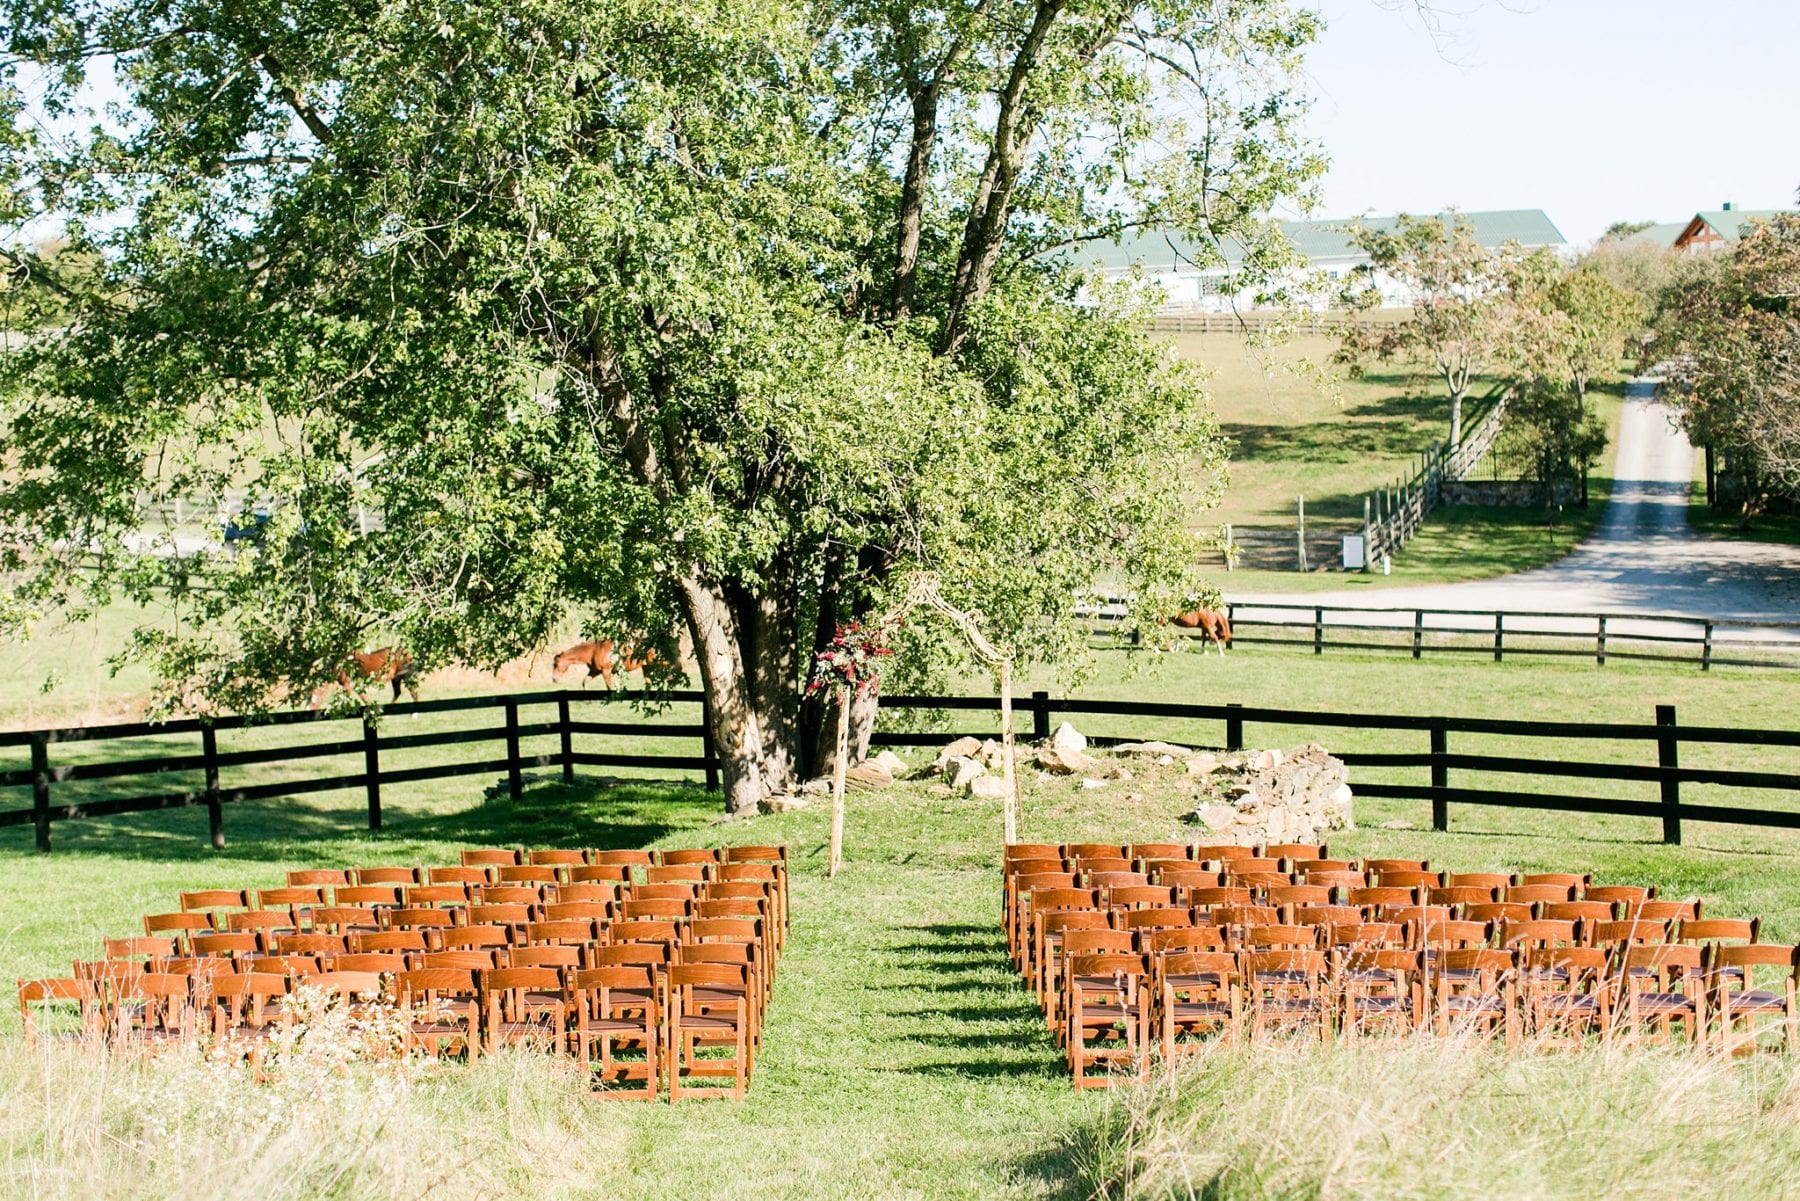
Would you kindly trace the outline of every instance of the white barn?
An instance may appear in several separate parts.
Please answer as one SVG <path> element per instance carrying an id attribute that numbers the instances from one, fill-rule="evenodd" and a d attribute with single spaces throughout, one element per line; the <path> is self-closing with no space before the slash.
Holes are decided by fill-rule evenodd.
<path id="1" fill-rule="evenodd" d="M 1109 280 L 1127 279 L 1140 272 L 1145 282 L 1161 289 L 1167 309 L 1206 312 L 1242 311 L 1259 307 L 1254 291 L 1237 289 L 1233 281 L 1242 261 L 1241 249 L 1231 244 L 1220 245 L 1218 255 L 1205 255 L 1206 260 L 1222 257 L 1225 262 L 1201 264 L 1186 237 L 1169 231 L 1148 231 L 1111 242 L 1089 242 L 1078 251 L 1077 262 L 1099 270 Z M 1390 216 L 1336 220 L 1280 222 L 1279 226 L 1312 271 L 1324 275 L 1327 291 L 1369 260 L 1350 238 L 1352 226 L 1391 229 L 1398 219 Z M 1562 254 L 1569 248 L 1562 234 L 1541 209 L 1459 213 L 1484 245 L 1495 247 L 1514 241 L 1527 250 L 1548 247 Z M 1379 285 L 1386 305 L 1406 308 L 1412 301 L 1405 289 L 1381 279 Z M 1313 295 L 1308 306 L 1318 309 L 1337 307 L 1333 296 Z"/>

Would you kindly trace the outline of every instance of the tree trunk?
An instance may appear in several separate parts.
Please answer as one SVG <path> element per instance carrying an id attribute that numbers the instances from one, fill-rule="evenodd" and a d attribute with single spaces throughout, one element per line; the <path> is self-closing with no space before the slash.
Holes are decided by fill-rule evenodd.
<path id="1" fill-rule="evenodd" d="M 838 746 L 833 774 L 833 807 L 829 849 L 828 878 L 835 878 L 841 865 L 844 822 L 844 796 L 847 755 L 845 751 L 852 705 L 850 696 L 840 690 L 837 701 L 839 715 L 837 725 Z"/>
<path id="2" fill-rule="evenodd" d="M 1452 450 L 1461 445 L 1462 423 L 1462 412 L 1465 389 L 1456 389 L 1451 392 L 1451 410 L 1449 444 Z"/>
<path id="3" fill-rule="evenodd" d="M 735 817 L 756 814 L 760 801 L 769 794 L 763 724 L 745 666 L 736 618 L 721 589 L 697 580 L 681 580 L 680 593 L 709 705 L 712 733 L 719 760 L 726 810 Z"/>

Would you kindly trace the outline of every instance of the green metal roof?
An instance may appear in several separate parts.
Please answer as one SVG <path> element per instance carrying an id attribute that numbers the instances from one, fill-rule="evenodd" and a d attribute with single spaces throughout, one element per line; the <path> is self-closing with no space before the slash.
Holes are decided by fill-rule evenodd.
<path id="1" fill-rule="evenodd" d="M 1706 223 L 1711 229 L 1729 242 L 1735 242 L 1751 225 L 1767 221 L 1781 215 L 1781 210 L 1702 210 L 1695 216 Z M 1691 221 L 1682 225 L 1684 230 Z"/>
<path id="2" fill-rule="evenodd" d="M 1653 245 L 1661 249 L 1672 249 L 1676 238 L 1689 226 L 1690 220 L 1670 223 L 1657 223 L 1620 239 L 1624 243 Z"/>
<path id="3" fill-rule="evenodd" d="M 1108 270 L 1123 270 L 1140 263 L 1150 273 L 1169 271 L 1179 266 L 1238 264 L 1243 256 L 1241 247 L 1228 241 L 1208 250 L 1175 231 L 1157 230 L 1132 233 L 1117 241 L 1097 241 L 1084 245 L 1077 254 L 1083 262 Z M 1311 221 L 1284 221 L 1276 224 L 1302 255 L 1313 262 L 1362 257 L 1349 235 L 1355 225 L 1386 231 L 1397 225 L 1397 216 Z M 1496 247 L 1512 240 L 1528 247 L 1563 245 L 1565 238 L 1541 209 L 1466 212 L 1457 214 L 1471 225 L 1479 242 Z M 1446 221 L 1450 214 L 1437 214 Z"/>

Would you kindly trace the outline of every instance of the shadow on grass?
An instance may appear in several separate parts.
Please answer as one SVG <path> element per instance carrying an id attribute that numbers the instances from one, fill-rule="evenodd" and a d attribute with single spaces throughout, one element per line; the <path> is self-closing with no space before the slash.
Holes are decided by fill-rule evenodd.
<path id="1" fill-rule="evenodd" d="M 161 862 L 278 861 L 334 861 L 350 853 L 365 862 L 388 846 L 412 852 L 422 844 L 618 849 L 640 847 L 677 832 L 706 830 L 717 811 L 717 798 L 694 786 L 650 782 L 622 784 L 578 781 L 529 787 L 518 803 L 505 798 L 483 802 L 472 784 L 469 803 L 456 807 L 410 808 L 404 799 L 388 800 L 381 832 L 367 830 L 365 809 L 352 804 L 327 805 L 288 798 L 230 804 L 222 811 L 227 847 L 217 851 L 208 846 L 206 809 L 196 806 L 112 817 L 55 822 L 52 827 L 54 855 L 111 857 Z M 30 827 L 12 830 L 0 849 L 28 854 L 34 845 Z"/>

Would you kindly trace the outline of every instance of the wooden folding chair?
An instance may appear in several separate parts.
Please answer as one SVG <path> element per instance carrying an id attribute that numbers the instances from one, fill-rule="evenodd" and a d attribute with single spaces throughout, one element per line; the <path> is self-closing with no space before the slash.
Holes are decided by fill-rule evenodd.
<path id="1" fill-rule="evenodd" d="M 514 967 L 484 973 L 481 978 L 482 998 L 489 1053 L 504 1045 L 520 1045 L 556 1052 L 563 1046 L 566 1027 L 567 1005 L 560 971 L 552 967 Z"/>
<path id="2" fill-rule="evenodd" d="M 380 929 L 380 911 L 374 907 L 329 905 L 321 907 L 313 911 L 310 930 L 314 933 L 336 934 L 341 936 L 356 932 L 373 932 Z"/>
<path id="3" fill-rule="evenodd" d="M 427 871 L 427 881 L 432 884 L 462 884 L 466 890 L 471 887 L 491 883 L 493 878 L 489 868 L 477 865 L 461 865 L 459 866 L 440 866 L 430 867 Z"/>
<path id="4" fill-rule="evenodd" d="M 177 954 L 177 942 L 175 938 L 146 936 L 103 940 L 103 957 L 108 960 L 134 963 L 143 971 L 165 971 L 164 965 Z"/>
<path id="5" fill-rule="evenodd" d="M 568 884 L 601 883 L 623 885 L 631 883 L 632 879 L 631 867 L 623 865 L 609 865 L 589 864 L 585 866 L 575 866 L 568 869 Z"/>
<path id="6" fill-rule="evenodd" d="M 342 869 L 302 869 L 286 871 L 285 875 L 286 883 L 290 886 L 298 886 L 325 888 L 332 888 L 350 883 L 349 873 Z"/>
<path id="7" fill-rule="evenodd" d="M 1607 1038 L 1613 1029 L 1615 989 L 1609 971 L 1609 952 L 1597 947 L 1569 945 L 1542 945 L 1523 949 L 1518 956 L 1522 1016 L 1536 1038 L 1548 1044 L 1579 1045 L 1590 1035 Z"/>
<path id="8" fill-rule="evenodd" d="M 1607 886 L 1591 885 L 1584 890 L 1583 899 L 1587 901 L 1600 902 L 1616 906 L 1634 907 L 1648 901 L 1656 899 L 1658 894 L 1656 886 L 1611 885 Z"/>
<path id="9" fill-rule="evenodd" d="M 565 1003 L 574 1023 L 567 1036 L 595 1095 L 612 1099 L 654 1101 L 658 1094 L 662 1014 L 653 968 L 639 966 L 608 966 L 579 970 L 566 977 Z M 643 1059 L 619 1059 L 620 1050 L 641 1052 Z M 636 1089 L 628 1086 L 634 1082 L 642 1082 Z"/>
<path id="10" fill-rule="evenodd" d="M 218 957 L 239 959 L 262 952 L 267 949 L 258 935 L 250 932 L 228 932 L 226 933 L 196 934 L 192 939 L 192 949 L 196 957 Z"/>
<path id="11" fill-rule="evenodd" d="M 281 999 L 288 994 L 289 976 L 278 972 L 248 971 L 213 976 L 204 1008 L 209 1015 L 208 1024 L 214 1040 L 244 1046 L 253 1064 L 260 1061 L 262 1048 L 285 1019 Z"/>
<path id="12" fill-rule="evenodd" d="M 353 931 L 347 936 L 351 954 L 379 953 L 418 953 L 438 949 L 425 928 L 404 928 L 373 931 Z"/>
<path id="13" fill-rule="evenodd" d="M 1108 953 L 1071 956 L 1066 962 L 1063 983 L 1065 1025 L 1063 1035 L 1076 1091 L 1113 1084 L 1115 1068 L 1126 1066 L 1140 1080 L 1148 1074 L 1148 1047 L 1151 1038 L 1150 991 L 1146 986 L 1147 968 L 1142 955 Z"/>
<path id="14" fill-rule="evenodd" d="M 495 868 L 517 864 L 520 860 L 520 852 L 514 849 L 500 848 L 473 848 L 461 850 L 460 861 L 463 866 Z"/>
<path id="15" fill-rule="evenodd" d="M 1800 1051 L 1800 1021 L 1796 1009 L 1796 986 L 1800 979 L 1800 960 L 1793 945 L 1759 944 L 1746 945 L 1707 944 L 1705 971 L 1711 991 L 1711 1006 L 1718 1015 L 1722 1047 L 1731 1054 L 1757 1050 L 1760 1019 L 1775 1018 L 1780 1022 L 1788 1052 Z M 1775 969 L 1780 975 L 1780 984 L 1771 988 L 1758 987 L 1758 969 Z"/>
<path id="16" fill-rule="evenodd" d="M 644 870 L 644 882 L 648 884 L 671 883 L 704 883 L 711 879 L 714 865 L 710 861 L 687 863 L 666 863 L 649 867 Z"/>
<path id="17" fill-rule="evenodd" d="M 1466 905 L 1462 907 L 1463 920 L 1484 922 L 1498 926 L 1511 923 L 1515 925 L 1532 921 L 1536 916 L 1536 907 L 1530 903 L 1514 901 L 1501 901 Z"/>
<path id="18" fill-rule="evenodd" d="M 1364 859 L 1361 866 L 1363 871 L 1372 875 L 1378 875 L 1382 873 L 1403 871 L 1428 872 L 1430 867 L 1429 861 L 1391 858 Z"/>
<path id="19" fill-rule="evenodd" d="M 758 944 L 742 942 L 679 943 L 672 951 L 673 963 L 719 963 L 743 966 L 748 970 L 748 991 L 745 995 L 749 1025 L 750 1046 L 753 1053 L 760 1049 L 764 1003 L 768 990 Z"/>
<path id="20" fill-rule="evenodd" d="M 506 950 L 512 945 L 511 933 L 507 926 L 496 924 L 480 924 L 454 927 L 441 931 L 440 948 L 445 951 L 474 950 Z"/>
<path id="21" fill-rule="evenodd" d="M 239 889 L 204 889 L 183 891 L 178 894 L 179 908 L 183 913 L 202 913 L 208 916 L 215 929 L 224 929 L 223 916 L 226 912 L 249 909 L 251 905 L 248 891 Z"/>
<path id="22" fill-rule="evenodd" d="M 1392 945 L 1358 942 L 1332 952 L 1331 976 L 1341 1004 L 1341 1026 L 1347 1038 L 1353 1038 L 1385 1026 L 1400 1032 L 1422 1029 L 1425 1019 L 1423 953 Z"/>
<path id="23" fill-rule="evenodd" d="M 481 1047 L 477 976 L 473 969 L 446 967 L 422 967 L 397 974 L 393 988 L 398 1003 L 407 1013 L 404 1048 L 409 1054 L 420 1047 L 435 1059 L 460 1054 L 472 1060 L 479 1056 Z"/>
<path id="24" fill-rule="evenodd" d="M 670 1102 L 678 1102 L 685 1094 L 722 1095 L 728 1090 L 724 1085 L 704 1085 L 697 1082 L 729 1078 L 729 1096 L 741 1101 L 752 1069 L 748 1001 L 751 986 L 746 966 L 716 963 L 671 964 L 667 970 L 668 1004 L 668 1069 Z M 729 1057 L 711 1056 L 705 1052 L 729 1048 Z"/>
<path id="25" fill-rule="evenodd" d="M 115 1046 L 130 1046 L 155 1051 L 193 1038 L 195 1031 L 195 1014 L 188 977 L 169 973 L 134 972 L 109 978 L 101 986 L 101 1003 L 109 1037 Z"/>
<path id="26" fill-rule="evenodd" d="M 1579 892 L 1589 886 L 1593 880 L 1590 873 L 1543 872 L 1541 873 L 1522 873 L 1519 877 L 1518 883 L 1525 886 L 1538 885 L 1558 885 L 1575 889 Z"/>
<path id="27" fill-rule="evenodd" d="M 1513 953 L 1492 948 L 1442 949 L 1428 966 L 1435 989 L 1433 1008 L 1438 1036 L 1448 1037 L 1453 1023 L 1465 1029 L 1503 1032 L 1507 1047 L 1514 1045 L 1521 1031 Z"/>
<path id="28" fill-rule="evenodd" d="M 1404 888 L 1411 890 L 1426 890 L 1442 886 L 1443 878 L 1441 873 L 1423 869 L 1399 869 L 1371 871 L 1373 878 L 1371 882 L 1373 886 Z"/>
<path id="29" fill-rule="evenodd" d="M 352 868 L 351 873 L 358 886 L 408 886 L 422 882 L 420 869 L 416 867 L 396 866 L 371 866 Z"/>
<path id="30" fill-rule="evenodd" d="M 1564 921 L 1577 921 L 1589 923 L 1613 920 L 1617 918 L 1617 906 L 1610 902 L 1591 900 L 1582 900 L 1571 902 L 1547 903 L 1540 908 L 1540 916 L 1543 920 Z"/>
<path id="31" fill-rule="evenodd" d="M 1324 844 L 1296 843 L 1278 843 L 1268 845 L 1262 848 L 1263 857 L 1275 859 L 1319 861 L 1328 859 L 1328 846 Z"/>
<path id="32" fill-rule="evenodd" d="M 571 868 L 584 865 L 588 862 L 586 850 L 577 849 L 551 849 L 531 849 L 526 856 L 528 864 L 539 866 L 550 866 L 560 868 Z"/>
<path id="33" fill-rule="evenodd" d="M 1346 890 L 1345 903 L 1363 910 L 1365 918 L 1373 916 L 1376 909 L 1382 907 L 1410 907 L 1420 904 L 1418 889 L 1412 888 L 1385 886 L 1367 886 Z"/>
<path id="34" fill-rule="evenodd" d="M 1567 884 L 1540 883 L 1510 885 L 1501 892 L 1505 901 L 1529 906 L 1544 903 L 1565 903 L 1575 900 L 1575 887 Z"/>
<path id="35" fill-rule="evenodd" d="M 18 981 L 20 1019 L 25 1042 L 28 1047 L 35 1046 L 41 1037 L 92 1039 L 100 1035 L 103 1023 L 95 981 L 76 978 L 40 978 Z"/>
<path id="36" fill-rule="evenodd" d="M 1221 1036 L 1235 1041 L 1242 1033 L 1242 1009 L 1234 955 L 1221 951 L 1175 951 L 1150 957 L 1156 1023 L 1160 1029 L 1163 1058 L 1172 1063 L 1180 1056 L 1198 1051 L 1208 1036 Z"/>
<path id="37" fill-rule="evenodd" d="M 192 939 L 195 935 L 215 932 L 211 917 L 204 913 L 183 913 L 145 914 L 142 919 L 146 935 L 153 937 L 168 937 L 176 940 L 179 953 L 192 954 Z"/>
<path id="38" fill-rule="evenodd" d="M 1458 873 L 1451 872 L 1445 875 L 1445 885 L 1451 887 L 1470 887 L 1493 891 L 1495 894 L 1503 894 L 1516 883 L 1516 875 L 1508 872 L 1480 872 Z M 1498 895 L 1493 899 L 1500 899 Z"/>
<path id="39" fill-rule="evenodd" d="M 325 890 L 318 886 L 291 886 L 261 890 L 255 892 L 255 904 L 259 910 L 276 911 L 286 914 L 288 929 L 294 932 L 305 932 L 310 928 L 313 912 L 326 903 Z"/>
<path id="40" fill-rule="evenodd" d="M 273 942 L 272 952 L 280 956 L 296 955 L 300 956 L 333 958 L 347 952 L 348 944 L 345 936 L 317 933 L 277 935 Z"/>
<path id="41" fill-rule="evenodd" d="M 499 866 L 495 868 L 496 880 L 498 884 L 554 885 L 564 881 L 557 867 L 547 864 L 520 864 L 516 865 Z"/>
<path id="42" fill-rule="evenodd" d="M 1312 1026 L 1321 1042 L 1330 1040 L 1332 1008 L 1326 985 L 1328 961 L 1322 950 L 1290 949 L 1246 951 L 1241 956 L 1241 971 L 1250 1022 L 1250 1035 L 1253 1039 L 1272 1029 L 1305 1029 Z"/>
<path id="43" fill-rule="evenodd" d="M 1620 1016 L 1626 1035 L 1634 1041 L 1646 1037 L 1653 1042 L 1672 1042 L 1676 1026 L 1682 1028 L 1687 1042 L 1697 1043 L 1703 1039 L 1708 1028 L 1707 1002 L 1702 948 L 1685 944 L 1653 943 L 1632 943 L 1621 946 L 1619 980 L 1624 993 Z"/>
<path id="44" fill-rule="evenodd" d="M 1029 981 L 1038 1000 L 1047 1015 L 1052 1012 L 1048 998 L 1059 984 L 1061 968 L 1061 949 L 1067 933 L 1085 930 L 1108 930 L 1112 928 L 1110 913 L 1096 909 L 1054 909 L 1035 914 L 1036 931 L 1028 963 Z"/>
<path id="45" fill-rule="evenodd" d="M 1121 885 L 1104 889 L 1103 901 L 1107 908 L 1114 910 L 1126 910 L 1151 907 L 1164 908 L 1174 906 L 1176 902 L 1175 890 L 1171 887 L 1147 885 Z"/>
<path id="46" fill-rule="evenodd" d="M 1212 864 L 1215 870 L 1223 871 L 1223 864 L 1227 861 L 1253 858 L 1257 855 L 1253 848 L 1234 844 L 1197 844 L 1192 848 L 1191 856 L 1198 863 Z"/>

